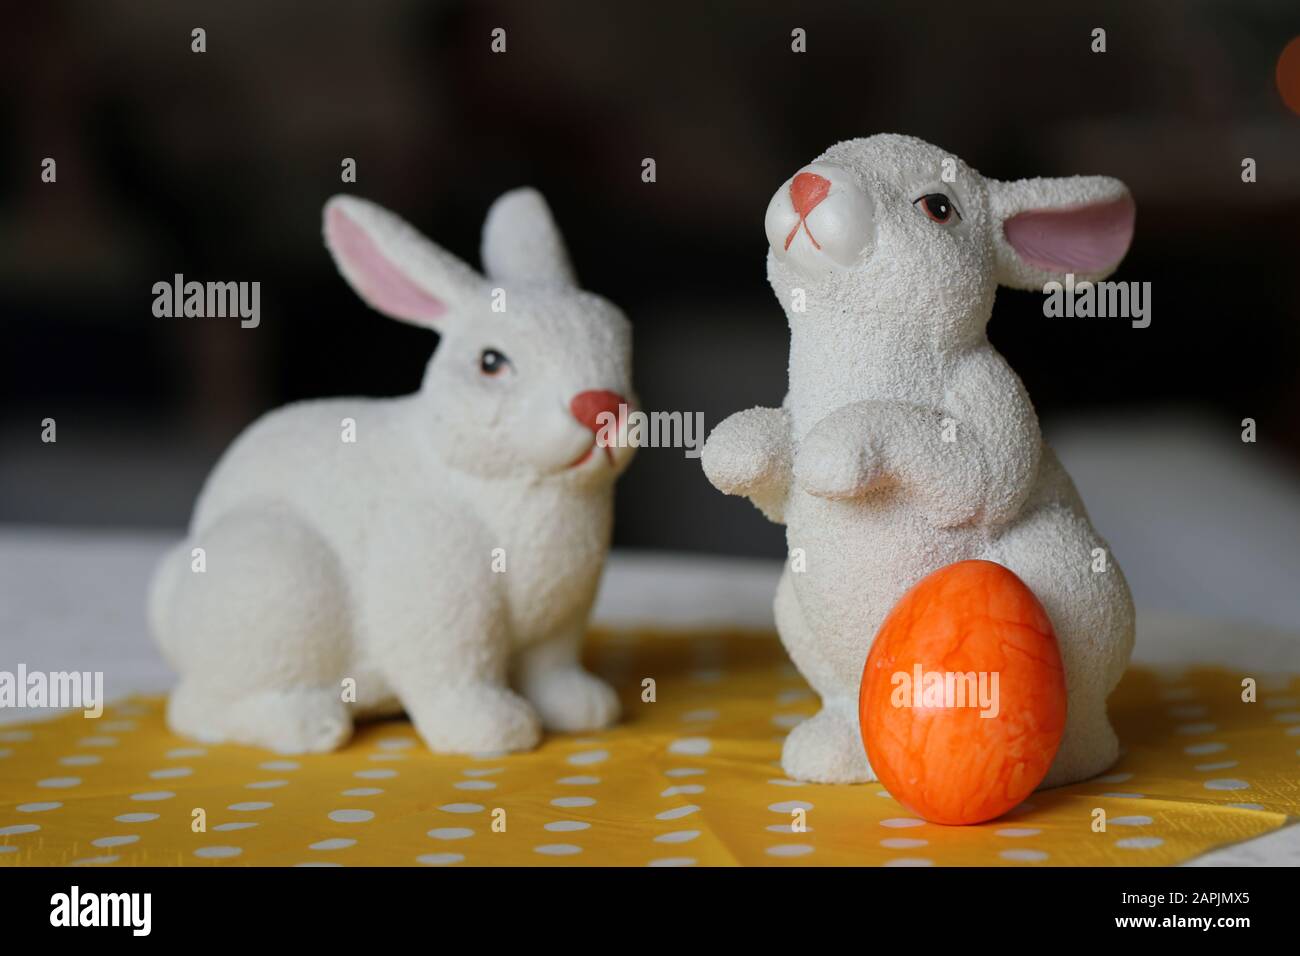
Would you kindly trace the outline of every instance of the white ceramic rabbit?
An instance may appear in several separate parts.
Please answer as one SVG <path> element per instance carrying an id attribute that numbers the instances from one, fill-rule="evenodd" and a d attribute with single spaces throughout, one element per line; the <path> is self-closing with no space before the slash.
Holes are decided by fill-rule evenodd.
<path id="1" fill-rule="evenodd" d="M 369 305 L 391 317 L 437 329 L 442 335 L 418 393 L 394 399 L 342 398 L 298 403 L 272 412 L 247 429 L 228 450 L 201 490 L 188 539 L 165 558 L 153 580 L 149 613 L 158 644 L 182 677 L 169 702 L 168 723 L 177 733 L 295 752 L 331 750 L 349 738 L 353 716 L 406 711 L 430 749 L 460 753 L 520 750 L 536 746 L 542 727 L 574 732 L 607 726 L 620 712 L 615 692 L 581 667 L 578 654 L 610 541 L 614 480 L 632 455 L 625 442 L 595 448 L 598 414 L 632 401 L 630 324 L 615 306 L 577 287 L 563 243 L 541 194 L 521 188 L 497 199 L 486 220 L 482 250 L 486 279 L 385 210 L 364 200 L 338 195 L 324 206 L 324 237 L 341 272 Z"/>
<path id="2" fill-rule="evenodd" d="M 857 704 L 864 663 L 877 628 L 900 596 L 925 575 L 952 562 L 983 557 L 1013 569 L 1034 592 L 1053 620 L 1068 678 L 1068 723 L 1045 787 L 1097 775 L 1118 757 L 1105 703 L 1127 665 L 1134 638 L 1134 612 L 1126 581 L 1094 530 L 1072 482 L 1041 438 L 1035 411 L 1019 379 L 988 341 L 985 332 L 998 284 L 1033 290 L 1068 273 L 1093 281 L 1111 273 L 1131 241 L 1135 207 L 1123 183 L 1102 176 L 1000 182 L 984 177 L 948 153 L 912 137 L 882 135 L 839 143 L 782 185 L 767 208 L 768 276 L 791 328 L 788 395 L 781 409 L 754 408 L 728 417 L 713 431 L 702 454 L 706 475 L 720 491 L 749 497 L 770 519 L 785 523 L 791 556 L 775 597 L 779 635 L 798 668 L 822 698 L 822 711 L 793 730 L 783 748 L 783 767 L 790 777 L 827 783 L 874 780 L 861 740 Z"/>

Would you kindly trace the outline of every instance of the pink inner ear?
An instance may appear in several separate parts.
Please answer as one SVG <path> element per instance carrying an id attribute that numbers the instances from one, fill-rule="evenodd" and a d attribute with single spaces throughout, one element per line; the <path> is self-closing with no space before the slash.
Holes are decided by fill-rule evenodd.
<path id="1" fill-rule="evenodd" d="M 1134 229 L 1135 207 L 1132 198 L 1127 194 L 1116 200 L 1064 209 L 1029 210 L 1014 216 L 1004 223 L 1004 236 L 1023 261 L 1032 266 L 1051 272 L 1072 272 L 1087 273 L 1104 272 L 1118 265 L 1129 247 Z"/>
<path id="2" fill-rule="evenodd" d="M 372 307 L 395 318 L 424 325 L 432 325 L 434 320 L 448 311 L 445 304 L 419 287 L 385 257 L 364 230 L 338 207 L 328 210 L 326 226 L 330 243 L 337 256 L 346 264 L 358 291 Z"/>

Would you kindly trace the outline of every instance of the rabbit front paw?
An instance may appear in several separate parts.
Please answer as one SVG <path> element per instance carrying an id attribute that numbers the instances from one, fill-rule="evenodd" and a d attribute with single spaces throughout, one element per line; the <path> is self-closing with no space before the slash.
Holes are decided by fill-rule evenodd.
<path id="1" fill-rule="evenodd" d="M 860 437 L 829 420 L 814 428 L 803 441 L 794 463 L 794 477 L 797 484 L 809 494 L 828 499 L 849 499 L 863 496 L 880 477 L 876 457 Z"/>
<path id="2" fill-rule="evenodd" d="M 715 487 L 727 494 L 750 497 L 773 485 L 788 487 L 789 469 L 789 428 L 787 415 L 782 409 L 752 408 L 732 415 L 718 425 L 709 436 L 702 453 L 702 463 L 706 476 Z"/>
<path id="3" fill-rule="evenodd" d="M 521 689 L 536 708 L 546 729 L 561 732 L 582 732 L 602 729 L 614 723 L 619 717 L 621 706 L 616 693 L 606 682 L 578 667 L 553 669 L 533 676 Z"/>
<path id="4" fill-rule="evenodd" d="M 529 703 L 509 689 L 492 684 L 482 683 L 438 691 L 435 698 L 407 708 L 416 730 L 434 752 L 467 754 L 529 750 L 537 746 L 541 737 L 541 725 L 537 714 Z"/>

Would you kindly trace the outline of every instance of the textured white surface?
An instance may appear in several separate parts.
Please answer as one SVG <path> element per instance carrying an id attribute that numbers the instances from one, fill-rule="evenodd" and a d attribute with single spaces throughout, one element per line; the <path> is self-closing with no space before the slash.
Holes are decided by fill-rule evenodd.
<path id="1" fill-rule="evenodd" d="M 1069 695 L 1064 737 L 1043 783 L 1054 786 L 1092 777 L 1116 761 L 1119 749 L 1105 703 L 1125 670 L 1134 639 L 1134 607 L 1120 564 L 1094 529 L 1071 479 L 1042 440 L 1036 413 L 1023 384 L 985 336 L 997 286 L 1040 289 L 1045 281 L 1106 277 L 1123 258 L 1132 234 L 1132 203 L 1122 182 L 1097 175 L 1003 183 L 983 176 L 942 149 L 911 137 L 887 134 L 837 143 L 780 187 L 767 212 L 768 278 L 790 326 L 789 390 L 781 409 L 749 409 L 715 427 L 702 453 L 704 472 L 721 491 L 750 498 L 768 517 L 786 525 L 791 565 L 775 593 L 776 625 L 791 659 L 821 698 L 822 710 L 786 737 L 781 766 L 793 779 L 841 783 L 876 779 L 862 746 L 857 711 L 864 635 L 873 635 L 902 595 L 920 579 L 956 561 L 989 560 L 1009 568 L 1034 592 L 1054 623 Z"/>
<path id="2" fill-rule="evenodd" d="M 296 403 L 265 414 L 234 440 L 205 482 L 185 541 L 162 560 L 150 591 L 149 629 L 182 679 L 169 698 L 166 721 L 174 731 L 197 739 L 235 741 L 289 753 L 333 750 L 350 736 L 353 716 L 405 709 L 423 740 L 436 752 L 470 753 L 530 749 L 543 730 L 595 730 L 617 719 L 620 703 L 610 686 L 581 667 L 580 649 L 610 538 L 614 480 L 632 455 L 627 442 L 597 446 L 599 413 L 631 400 L 631 324 L 613 305 L 576 287 L 561 237 L 542 198 L 533 190 L 515 190 L 496 201 L 484 228 L 482 277 L 388 211 L 356 197 L 336 196 L 325 206 L 324 238 L 341 272 L 369 305 L 390 317 L 437 328 L 442 336 L 417 393 L 393 399 L 339 398 Z M 339 692 L 350 680 L 354 694 L 345 702 Z"/>

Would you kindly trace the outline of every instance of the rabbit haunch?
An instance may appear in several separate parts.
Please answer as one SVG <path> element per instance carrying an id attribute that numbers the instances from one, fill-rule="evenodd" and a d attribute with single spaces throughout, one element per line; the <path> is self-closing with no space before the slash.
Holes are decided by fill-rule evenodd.
<path id="1" fill-rule="evenodd" d="M 1133 202 L 1122 182 L 1098 175 L 1002 182 L 984 177 L 950 154 L 913 137 L 882 135 L 838 143 L 778 187 L 765 217 L 768 279 L 785 311 L 791 334 L 788 391 L 780 408 L 753 408 L 728 417 L 709 436 L 702 459 L 707 476 L 722 492 L 746 496 L 770 518 L 786 525 L 790 553 L 802 555 L 802 573 L 787 567 L 774 600 L 778 631 L 795 664 L 822 697 L 822 711 L 793 730 L 783 748 L 783 767 L 793 778 L 829 782 L 874 780 L 860 736 L 857 702 L 864 662 L 881 621 L 908 588 L 942 566 L 969 559 L 993 560 L 1013 570 L 1035 593 L 1053 621 L 1067 675 L 1069 723 L 1045 786 L 1071 782 L 1099 772 L 1115 760 L 1118 747 L 1104 704 L 1127 664 L 1133 641 L 1133 606 L 1117 562 L 1094 574 L 1093 552 L 1104 549 L 1068 476 L 1042 440 L 1036 414 L 1019 378 L 989 343 L 985 332 L 998 285 L 1037 291 L 1071 273 L 1088 282 L 1104 278 L 1120 263 L 1132 238 Z"/>
<path id="2" fill-rule="evenodd" d="M 615 306 L 577 287 L 560 234 L 539 193 L 516 189 L 493 204 L 483 230 L 484 277 L 379 206 L 353 197 L 336 196 L 324 208 L 324 238 L 341 273 L 368 304 L 391 317 L 437 329 L 442 335 L 417 393 L 394 399 L 342 398 L 297 403 L 269 413 L 240 435 L 203 485 L 187 540 L 165 557 L 154 578 L 148 609 L 155 638 L 182 678 L 168 703 L 168 723 L 178 733 L 296 752 L 333 750 L 349 737 L 354 716 L 405 710 L 432 750 L 466 753 L 530 749 L 544 728 L 574 731 L 602 728 L 617 718 L 620 705 L 612 688 L 580 667 L 580 649 L 611 533 L 614 482 L 633 452 L 622 444 L 596 456 L 594 414 L 636 401 L 631 389 L 630 325 Z M 510 312 L 492 313 L 491 289 L 510 289 Z M 205 549 L 205 571 L 192 574 L 189 555 L 193 546 Z M 340 441 L 339 422 L 355 420 L 357 441 Z"/>

